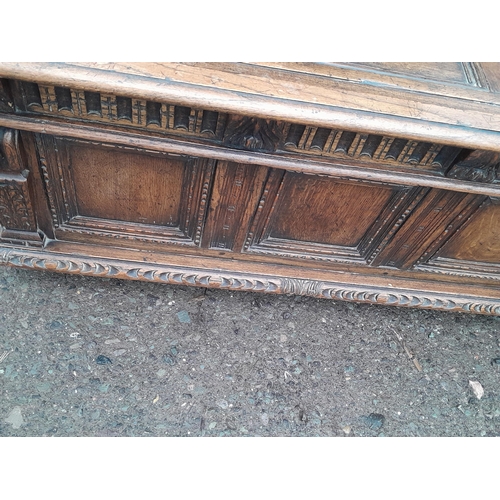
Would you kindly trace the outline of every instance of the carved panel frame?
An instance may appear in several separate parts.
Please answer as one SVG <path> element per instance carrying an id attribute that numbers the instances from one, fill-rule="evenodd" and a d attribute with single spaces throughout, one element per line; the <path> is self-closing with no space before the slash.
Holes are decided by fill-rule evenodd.
<path id="1" fill-rule="evenodd" d="M 102 148 L 118 149 L 143 154 L 175 158 L 182 158 L 178 155 L 146 150 L 134 147 L 126 147 L 113 144 L 35 134 L 40 168 L 42 173 L 57 238 L 63 240 L 74 240 L 79 241 L 86 237 L 110 238 L 117 242 L 121 240 L 126 241 L 196 246 L 200 243 L 207 213 L 208 198 L 211 189 L 216 161 L 212 159 L 185 157 L 181 204 L 179 208 L 179 219 L 180 223 L 178 227 L 160 226 L 84 216 L 78 214 L 75 188 L 70 169 L 70 153 L 67 145 L 73 143 Z"/>
<path id="2" fill-rule="evenodd" d="M 279 213 L 280 196 L 284 196 L 283 189 L 286 174 L 285 170 L 271 169 L 248 233 L 245 243 L 244 250 L 249 253 L 256 254 L 270 254 L 284 257 L 351 263 L 366 265 L 370 264 L 408 217 L 429 190 L 417 187 L 413 188 L 399 185 L 389 185 L 394 191 L 385 206 L 356 246 L 344 246 L 320 243 L 316 243 L 271 237 L 270 234 L 274 217 Z M 363 183 L 371 186 L 388 185 L 373 182 Z M 360 181 L 334 181 L 353 183 Z"/>

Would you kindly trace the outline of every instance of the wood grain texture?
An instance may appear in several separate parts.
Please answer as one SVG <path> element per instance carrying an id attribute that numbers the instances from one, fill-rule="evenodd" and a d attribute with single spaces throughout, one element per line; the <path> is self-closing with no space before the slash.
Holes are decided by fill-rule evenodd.
<path id="1" fill-rule="evenodd" d="M 475 213 L 468 225 L 454 236 L 443 248 L 438 256 L 451 259 L 465 260 L 477 262 L 496 263 L 500 263 L 500 204 L 489 204 Z"/>
<path id="2" fill-rule="evenodd" d="M 267 62 L 263 63 L 252 63 L 271 68 L 280 68 L 303 73 L 312 74 L 371 85 L 384 85 L 394 88 L 401 88 L 415 92 L 424 92 L 436 95 L 480 100 L 484 100 L 486 94 L 493 90 L 486 76 L 486 68 L 489 63 L 462 63 L 458 62 L 420 63 L 405 62 L 385 63 L 338 63 L 332 62 L 324 63 Z M 498 67 L 498 63 L 492 63 L 493 71 Z M 487 95 L 496 102 L 494 95 Z"/>
<path id="3" fill-rule="evenodd" d="M 335 160 L 319 158 L 306 160 L 283 154 L 273 156 L 254 151 L 240 151 L 202 144 L 192 141 L 158 137 L 150 133 L 146 135 L 133 133 L 122 129 L 109 130 L 82 124 L 77 125 L 55 120 L 49 121 L 26 117 L 14 117 L 0 114 L 0 124 L 22 130 L 45 133 L 63 137 L 79 138 L 100 143 L 111 143 L 134 149 L 138 147 L 146 150 L 172 153 L 207 158 L 220 159 L 242 163 L 265 166 L 306 173 L 329 176 L 335 178 L 361 179 L 407 185 L 432 187 L 460 192 L 481 194 L 489 196 L 500 196 L 500 187 L 471 181 L 453 180 L 424 172 L 413 172 L 403 171 L 393 168 L 371 168 L 374 166 L 361 160 L 354 161 L 347 158 Z"/>
<path id="4" fill-rule="evenodd" d="M 449 192 L 441 190 L 430 190 L 408 218 L 405 224 L 397 231 L 392 239 L 373 261 L 372 265 L 384 265 L 407 269 L 422 260 L 423 256 L 432 254 L 436 243 L 443 244 L 459 226 L 463 222 L 480 206 L 485 198 L 476 196 Z"/>
<path id="5" fill-rule="evenodd" d="M 32 64 L 0 63 L 0 259 L 3 264 L 33 269 L 237 290 L 296 294 L 369 303 L 500 315 L 500 211 L 500 123 L 497 67 L 474 63 L 416 64 L 398 63 L 298 63 Z"/>
<path id="6" fill-rule="evenodd" d="M 82 145 L 71 145 L 70 150 L 72 178 L 75 186 L 78 214 L 91 217 L 118 220 L 163 226 L 179 226 L 179 211 L 182 194 L 182 185 L 185 162 L 181 159 L 154 158 L 144 154 L 136 154 Z"/>
<path id="7" fill-rule="evenodd" d="M 264 233 L 264 238 L 288 239 L 307 242 L 346 246 L 356 246 L 377 218 L 392 195 L 392 189 L 387 187 L 362 185 L 354 183 L 338 183 L 328 179 L 290 173 L 285 176 L 279 203 L 274 209 L 272 218 Z M 370 205 L 370 211 L 365 209 Z"/>
<path id="8" fill-rule="evenodd" d="M 218 161 L 212 196 L 210 202 L 205 234 L 202 245 L 207 248 L 214 248 L 240 252 L 243 248 L 251 217 L 257 208 L 267 174 L 267 169 L 263 167 L 255 167 L 244 164 L 229 163 Z"/>
<path id="9" fill-rule="evenodd" d="M 210 102 L 210 109 L 231 113 L 277 119 L 326 127 L 408 137 L 417 140 L 432 140 L 445 144 L 492 150 L 498 149 L 498 137 L 500 130 L 500 118 L 494 106 L 500 102 L 500 95 L 482 92 L 480 99 L 472 89 L 459 98 L 422 92 L 417 96 L 406 89 L 392 86 L 360 85 L 356 82 L 334 78 L 327 78 L 275 68 L 263 68 L 248 64 L 102 63 L 69 64 L 53 63 L 0 63 L 0 76 L 62 86 L 75 86 L 87 91 L 98 91 L 155 101 L 175 102 L 186 107 L 202 107 Z"/>
<path id="10" fill-rule="evenodd" d="M 121 149 L 112 144 L 100 144 L 42 136 L 36 136 L 40 167 L 44 174 L 43 180 L 58 237 L 78 241 L 100 236 L 131 241 L 152 241 L 176 244 L 199 244 L 206 216 L 208 197 L 213 175 L 214 161 L 145 151 L 138 148 Z"/>

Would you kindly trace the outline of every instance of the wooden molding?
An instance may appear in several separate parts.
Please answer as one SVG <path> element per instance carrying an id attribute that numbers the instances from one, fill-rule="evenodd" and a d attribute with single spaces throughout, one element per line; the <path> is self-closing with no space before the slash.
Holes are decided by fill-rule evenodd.
<path id="1" fill-rule="evenodd" d="M 310 297 L 352 301 L 362 303 L 433 309 L 442 311 L 475 313 L 500 316 L 500 299 L 494 299 L 419 292 L 399 289 L 385 289 L 378 287 L 348 285 L 341 283 L 267 275 L 259 275 L 246 272 L 230 272 L 192 267 L 178 267 L 170 265 L 158 265 L 112 259 L 96 259 L 76 255 L 66 256 L 42 250 L 38 252 L 16 248 L 0 247 L 0 263 L 14 267 L 109 278 L 118 278 L 163 283 L 241 291 L 305 295 Z"/>
<path id="2" fill-rule="evenodd" d="M 500 132 L 500 121 L 496 109 L 477 99 L 472 89 L 459 98 L 447 95 L 429 95 L 423 91 L 416 99 L 413 91 L 391 87 L 383 88 L 335 78 L 326 78 L 314 75 L 303 75 L 299 81 L 291 72 L 281 69 L 264 69 L 242 64 L 230 67 L 226 65 L 213 66 L 173 63 L 152 64 L 116 63 L 0 63 L 0 77 L 39 82 L 54 86 L 69 87 L 158 101 L 174 102 L 187 107 L 204 107 L 230 113 L 282 120 L 318 126 L 405 137 L 423 141 L 430 140 L 450 145 L 498 151 Z M 289 90 L 283 87 L 281 94 L 268 84 L 270 77 L 278 80 L 288 79 L 293 81 Z M 392 109 L 392 113 L 380 109 L 379 102 L 385 98 Z M 458 119 L 455 111 L 465 106 L 470 112 Z M 244 74 L 245 85 L 240 84 L 242 79 L 234 76 Z M 495 102 L 496 94 L 488 98 Z M 215 77 L 218 83 L 217 87 L 213 85 Z"/>
<path id="3" fill-rule="evenodd" d="M 360 161 L 322 159 L 306 160 L 294 158 L 284 154 L 274 155 L 258 152 L 233 150 L 169 138 L 161 138 L 122 131 L 111 131 L 83 124 L 76 125 L 50 120 L 42 120 L 35 118 L 0 115 L 0 126 L 6 126 L 28 131 L 49 134 L 59 137 L 70 137 L 93 141 L 97 144 L 108 143 L 120 145 L 134 149 L 140 148 L 145 150 L 167 152 L 265 166 L 298 172 L 337 178 L 368 180 L 412 186 L 432 187 L 459 192 L 481 194 L 500 198 L 500 185 L 444 178 L 439 176 L 422 173 L 399 172 L 395 170 L 363 168 L 365 164 Z"/>

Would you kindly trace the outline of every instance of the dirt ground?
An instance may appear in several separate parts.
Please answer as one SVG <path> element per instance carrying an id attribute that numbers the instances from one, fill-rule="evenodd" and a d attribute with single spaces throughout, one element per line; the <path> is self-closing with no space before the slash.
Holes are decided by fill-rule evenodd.
<path id="1" fill-rule="evenodd" d="M 472 436 L 500 436 L 500 318 L 346 303 L 300 297 L 254 294 L 37 272 L 0 267 L 0 436 Z"/>

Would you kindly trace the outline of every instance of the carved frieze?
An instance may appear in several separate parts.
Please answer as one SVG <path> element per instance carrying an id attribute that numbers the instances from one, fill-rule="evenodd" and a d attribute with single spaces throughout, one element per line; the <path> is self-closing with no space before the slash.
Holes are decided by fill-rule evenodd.
<path id="1" fill-rule="evenodd" d="M 475 182 L 497 182 L 499 175 L 497 165 L 482 162 L 490 153 L 483 151 L 474 151 L 470 157 L 463 159 L 471 152 L 463 148 L 404 138 L 334 129 L 247 116 L 233 115 L 214 110 L 199 109 L 168 103 L 69 88 L 43 85 L 32 82 L 6 81 L 5 87 L 13 90 L 13 99 L 20 110 L 31 113 L 65 117 L 129 127 L 148 129 L 173 135 L 190 137 L 232 148 L 266 152 L 283 151 L 305 155 L 357 160 L 366 165 L 402 168 L 412 171 L 417 170 Z"/>
<path id="2" fill-rule="evenodd" d="M 16 249 L 0 248 L 0 263 L 16 267 L 67 273 L 138 280 L 162 283 L 245 291 L 257 291 L 268 293 L 298 294 L 313 297 L 373 304 L 398 306 L 493 315 L 500 316 L 500 301 L 487 299 L 482 300 L 441 294 L 411 292 L 394 289 L 388 290 L 381 287 L 362 287 L 322 281 L 279 277 L 262 277 L 248 273 L 230 273 L 213 270 L 187 269 L 158 265 L 142 266 L 134 262 L 76 257 L 63 257 L 46 253 L 20 250 Z"/>

